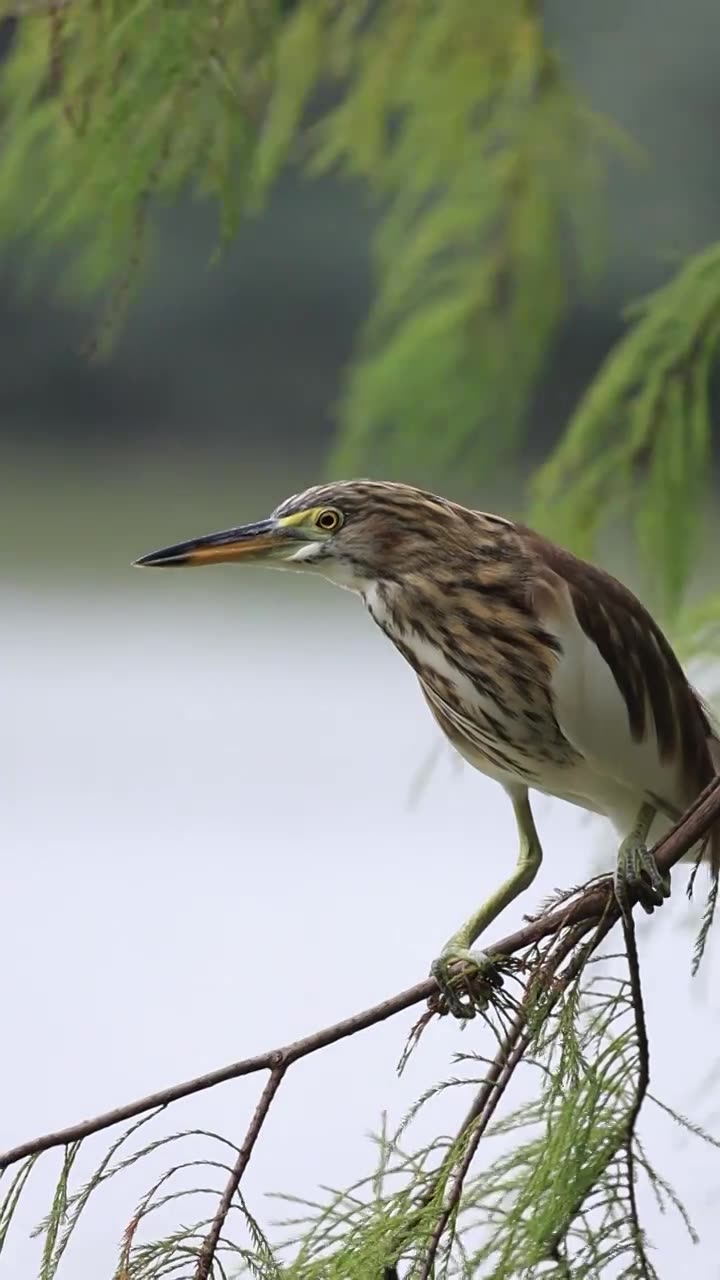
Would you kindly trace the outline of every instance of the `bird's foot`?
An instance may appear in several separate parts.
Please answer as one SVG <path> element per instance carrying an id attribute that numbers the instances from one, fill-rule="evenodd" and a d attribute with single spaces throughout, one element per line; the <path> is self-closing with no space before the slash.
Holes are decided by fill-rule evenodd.
<path id="1" fill-rule="evenodd" d="M 625 910 L 629 895 L 634 895 L 646 913 L 650 914 L 670 896 L 671 890 L 670 873 L 660 873 L 655 858 L 648 850 L 645 844 L 631 836 L 623 842 L 619 850 L 615 874 L 615 894 L 621 909 Z"/>
<path id="2" fill-rule="evenodd" d="M 444 1007 L 442 1011 L 446 1011 L 461 1020 L 469 1020 L 487 1007 L 493 994 L 503 983 L 495 963 L 487 953 L 449 944 L 431 966 L 430 972 L 437 982 Z"/>

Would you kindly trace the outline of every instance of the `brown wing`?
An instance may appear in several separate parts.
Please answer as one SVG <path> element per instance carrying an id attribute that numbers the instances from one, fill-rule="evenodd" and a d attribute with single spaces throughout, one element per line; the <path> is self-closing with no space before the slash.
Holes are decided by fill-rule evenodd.
<path id="1" fill-rule="evenodd" d="M 672 648 L 659 626 L 633 593 L 610 574 L 578 558 L 533 531 L 517 527 L 536 563 L 534 578 L 540 592 L 559 578 L 566 585 L 579 625 L 603 657 L 627 708 L 628 723 L 633 740 L 641 743 L 652 730 L 663 762 L 676 762 L 684 780 L 685 804 L 690 804 L 717 772 L 715 760 L 720 759 L 720 738 L 699 695 L 690 684 Z M 713 836 L 712 860 L 714 868 L 720 867 L 720 829 Z"/>

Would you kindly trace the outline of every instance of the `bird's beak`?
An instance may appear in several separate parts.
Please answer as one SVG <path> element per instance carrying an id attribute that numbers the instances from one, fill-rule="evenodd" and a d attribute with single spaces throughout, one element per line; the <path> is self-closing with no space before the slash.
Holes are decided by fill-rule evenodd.
<path id="1" fill-rule="evenodd" d="M 197 566 L 228 561 L 240 561 L 249 562 L 287 557 L 298 547 L 298 531 L 271 518 L 240 527 L 211 534 L 163 548 L 139 558 L 134 564 L 139 567 Z"/>

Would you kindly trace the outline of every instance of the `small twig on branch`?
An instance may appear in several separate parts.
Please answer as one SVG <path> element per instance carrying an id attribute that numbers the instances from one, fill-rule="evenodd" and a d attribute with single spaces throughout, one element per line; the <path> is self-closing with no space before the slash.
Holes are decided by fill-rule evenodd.
<path id="1" fill-rule="evenodd" d="M 629 973 L 630 987 L 638 1047 L 638 1077 L 633 1105 L 624 1120 L 616 1142 L 608 1149 L 604 1167 L 608 1167 L 621 1148 L 625 1148 L 626 1153 L 630 1210 L 636 1234 L 636 1242 L 644 1280 L 651 1280 L 643 1243 L 635 1194 L 635 1163 L 633 1145 L 637 1120 L 649 1085 L 649 1043 L 645 1018 L 640 969 L 632 911 L 626 903 L 619 912 L 623 928 Z M 573 1205 L 560 1232 L 553 1239 L 550 1250 L 550 1257 L 557 1251 L 573 1220 L 580 1214 L 589 1193 L 586 1188 Z"/>
<path id="2" fill-rule="evenodd" d="M 0 1171 L 27 1157 L 77 1141 L 153 1110 L 226 1082 L 260 1071 L 286 1069 L 294 1062 L 389 1019 L 438 993 L 435 979 L 430 978 L 361 1012 L 285 1046 L 243 1059 L 202 1075 L 165 1088 L 76 1124 L 26 1141 L 0 1154 Z M 618 918 L 611 877 L 590 883 L 571 900 L 545 912 L 535 920 L 487 947 L 492 956 L 505 957 L 522 951 L 577 924 L 591 925 L 603 918 L 606 933 Z M 720 778 L 709 785 L 688 812 L 659 843 L 654 850 L 659 869 L 666 872 L 691 848 L 714 822 L 720 820 Z"/>
<path id="3" fill-rule="evenodd" d="M 541 986 L 547 988 L 560 965 L 591 927 L 592 921 L 578 925 L 563 938 L 557 938 L 557 950 L 548 949 L 524 997 L 492 1060 L 487 1060 L 489 1069 L 469 1110 L 459 1127 L 449 1158 L 465 1134 L 477 1124 L 476 1137 L 469 1158 L 456 1176 L 450 1194 L 450 1199 L 443 1208 L 429 1243 L 430 1255 L 425 1258 L 425 1269 L 431 1265 L 443 1234 L 461 1194 L 463 1184 L 479 1141 L 510 1079 L 515 1066 L 523 1055 L 529 1042 L 523 1034 L 527 1026 L 527 1013 Z M 613 921 L 606 917 L 599 925 L 596 937 L 577 956 L 552 995 L 551 1004 L 555 1003 L 566 987 L 579 972 L 589 955 L 609 931 Z M 405 1243 L 418 1218 L 434 1199 L 446 1168 L 447 1160 L 440 1168 L 427 1189 L 418 1197 L 415 1216 L 405 1228 L 396 1248 L 399 1259 Z M 391 1280 L 397 1280 L 397 1264 L 394 1271 L 389 1267 Z M 489 1107 L 489 1111 L 484 1118 L 482 1113 Z"/>
<path id="4" fill-rule="evenodd" d="M 511 1078 L 533 1037 L 533 1028 L 528 1025 L 529 1014 L 536 1000 L 538 989 L 547 989 L 549 993 L 544 1007 L 549 1013 L 568 986 L 580 973 L 589 957 L 597 948 L 610 930 L 613 922 L 609 914 L 599 922 L 593 935 L 585 945 L 576 950 L 583 937 L 592 927 L 591 922 L 580 923 L 570 930 L 557 948 L 546 956 L 530 987 L 511 1027 L 499 1048 L 497 1055 L 459 1132 L 458 1138 L 472 1130 L 472 1134 L 454 1178 L 444 1206 L 433 1229 L 418 1280 L 431 1280 L 438 1248 L 448 1225 L 459 1206 L 464 1184 L 480 1142 Z M 576 955 L 558 978 L 558 969 L 574 950 Z"/>
<path id="5" fill-rule="evenodd" d="M 431 1280 L 434 1270 L 437 1251 L 448 1224 L 459 1206 L 463 1186 L 481 1138 L 509 1079 L 528 1045 L 532 1034 L 527 1027 L 526 1011 L 521 1009 L 508 1030 L 470 1112 L 460 1129 L 456 1143 L 466 1133 L 475 1127 L 452 1183 L 444 1205 L 439 1214 L 431 1235 L 418 1280 Z"/>
<path id="6" fill-rule="evenodd" d="M 572 1276 L 567 1258 L 563 1254 L 559 1246 L 555 1246 L 551 1251 L 548 1257 L 548 1260 L 556 1263 L 563 1280 L 572 1280 Z"/>
<path id="7" fill-rule="evenodd" d="M 626 947 L 637 1041 L 639 1063 L 635 1099 L 626 1120 L 625 1135 L 625 1145 L 629 1203 L 635 1234 L 635 1241 L 643 1280 L 650 1280 L 651 1274 L 645 1250 L 643 1232 L 640 1226 L 635 1187 L 635 1159 L 634 1144 L 637 1121 L 649 1086 L 650 1074 L 649 1046 L 634 922 L 630 912 L 623 912 L 622 921 Z"/>
<path id="8" fill-rule="evenodd" d="M 273 1100 L 285 1074 L 286 1067 L 282 1064 L 272 1070 L 261 1095 L 234 1165 L 219 1202 L 218 1207 L 207 1235 L 200 1250 L 193 1280 L 208 1280 L 222 1231 L 234 1197 L 239 1187 L 242 1176 L 249 1162 L 253 1148 Z"/>

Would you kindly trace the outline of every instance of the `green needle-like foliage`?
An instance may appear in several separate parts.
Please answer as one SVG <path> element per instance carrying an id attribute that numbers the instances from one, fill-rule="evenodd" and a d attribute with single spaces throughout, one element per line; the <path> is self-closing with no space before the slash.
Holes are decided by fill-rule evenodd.
<path id="1" fill-rule="evenodd" d="M 383 211 L 376 247 L 378 293 L 358 360 L 348 380 L 338 466 L 357 466 L 377 444 L 399 465 L 421 452 L 429 463 L 454 461 L 461 452 L 478 456 L 478 440 L 502 421 L 505 449 L 516 440 L 525 404 L 567 303 L 569 273 L 596 259 L 594 203 L 608 128 L 583 105 L 556 55 L 546 45 L 539 17 L 529 0 L 443 0 L 442 4 L 418 0 L 304 0 L 292 6 L 240 4 L 233 0 L 184 5 L 150 0 L 76 0 L 55 6 L 48 0 L 24 17 L 1 88 L 0 236 L 24 236 L 40 250 L 62 243 L 72 249 L 71 283 L 88 289 L 114 277 L 118 307 L 136 278 L 154 205 L 189 187 L 217 201 L 224 238 L 232 235 L 243 211 L 256 209 L 288 157 L 315 173 L 332 169 L 364 183 Z M 315 106 L 319 88 L 330 106 Z"/>
<path id="2" fill-rule="evenodd" d="M 439 1215 L 483 1116 L 476 1114 L 455 1138 L 443 1136 L 413 1147 L 412 1134 L 418 1114 L 452 1089 L 465 1101 L 481 1093 L 493 1066 L 475 1052 L 455 1057 L 456 1076 L 426 1093 L 393 1134 L 386 1119 L 374 1140 L 375 1166 L 348 1189 L 324 1188 L 316 1200 L 276 1195 L 285 1217 L 269 1231 L 239 1193 L 234 1196 L 209 1274 L 218 1278 L 246 1276 L 258 1280 L 390 1280 L 391 1276 L 502 1280 L 537 1274 L 595 1280 L 604 1273 L 654 1280 L 652 1249 L 638 1217 L 636 1183 L 646 1183 L 662 1211 L 674 1210 L 693 1241 L 697 1239 L 687 1212 L 666 1177 L 650 1163 L 633 1120 L 643 1059 L 632 986 L 611 960 L 590 962 L 565 988 L 559 1000 L 541 996 L 531 1016 L 531 1037 L 524 1056 L 526 1102 L 497 1111 L 487 1128 L 428 1274 L 423 1268 Z M 76 1142 L 65 1154 L 50 1212 L 37 1231 L 44 1238 L 39 1280 L 54 1280 L 78 1222 L 103 1184 L 161 1158 L 160 1169 L 128 1216 L 113 1280 L 146 1280 L 194 1276 L 212 1216 L 196 1217 L 199 1204 L 216 1202 L 239 1148 L 219 1135 L 195 1130 L 136 1143 L 140 1127 L 161 1117 L 155 1110 L 116 1139 L 90 1178 L 73 1190 L 71 1183 L 81 1144 Z M 28 1161 L 10 1183 L 0 1217 L 7 1228 L 32 1166 Z M 185 1203 L 192 1219 L 168 1234 L 152 1236 L 153 1214 L 173 1206 L 183 1222 Z M 720 1146 L 702 1127 L 653 1098 L 647 1100 L 694 1137 Z M 179 1154 L 191 1142 L 192 1159 Z"/>
<path id="3" fill-rule="evenodd" d="M 712 474 L 711 378 L 720 345 L 720 246 L 713 246 L 690 261 L 666 286 L 632 309 L 630 331 L 611 354 L 605 367 L 577 410 L 558 449 L 536 477 L 535 490 L 538 512 L 557 534 L 590 553 L 598 530 L 610 516 L 631 517 L 645 561 L 661 576 L 667 608 L 676 611 L 690 577 L 701 534 L 704 505 Z M 696 614 L 698 624 L 705 622 L 705 640 L 717 643 L 708 628 L 718 624 L 718 610 L 714 606 Z"/>

